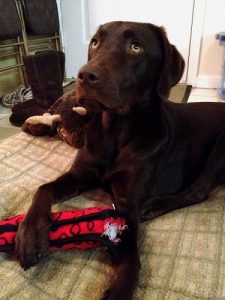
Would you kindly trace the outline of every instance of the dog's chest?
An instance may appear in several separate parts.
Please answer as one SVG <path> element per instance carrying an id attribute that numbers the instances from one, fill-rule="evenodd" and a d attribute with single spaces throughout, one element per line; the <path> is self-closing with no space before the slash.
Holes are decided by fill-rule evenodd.
<path id="1" fill-rule="evenodd" d="M 118 119 L 116 117 L 116 121 L 110 114 L 106 112 L 105 112 L 103 113 L 102 114 L 102 125 L 103 137 L 101 141 L 105 156 L 112 158 L 111 159 L 111 160 L 115 161 L 121 150 L 124 146 L 126 144 L 127 136 L 127 129 L 125 125 Z"/>
<path id="2" fill-rule="evenodd" d="M 182 187 L 184 182 L 184 168 L 185 168 L 184 164 L 183 155 L 179 155 L 179 153 L 175 154 L 177 155 L 170 155 L 164 154 L 163 158 L 158 160 L 158 163 L 156 164 L 156 168 L 153 181 L 152 182 L 151 194 L 154 196 L 177 193 Z"/>

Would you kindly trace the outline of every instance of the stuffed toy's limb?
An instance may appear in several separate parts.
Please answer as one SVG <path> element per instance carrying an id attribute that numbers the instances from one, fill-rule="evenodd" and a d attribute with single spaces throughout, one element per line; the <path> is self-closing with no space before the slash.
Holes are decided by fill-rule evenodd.
<path id="1" fill-rule="evenodd" d="M 69 119 L 69 114 L 63 114 L 62 112 L 62 122 L 58 124 L 57 129 L 58 136 L 63 140 L 70 145 L 75 147 L 76 148 L 81 148 L 84 143 L 84 139 L 85 121 L 83 121 L 83 120 L 87 114 L 87 110 L 85 108 L 81 107 L 73 107 L 71 112 L 70 113 L 70 117 Z"/>
<path id="2" fill-rule="evenodd" d="M 42 136 L 47 135 L 52 136 L 56 134 L 56 128 L 55 124 L 61 122 L 61 118 L 60 115 L 52 115 L 49 113 L 45 113 L 41 116 L 33 116 L 28 118 L 22 126 L 21 129 L 25 132 L 32 135 L 37 136 Z"/>
<path id="3" fill-rule="evenodd" d="M 54 135 L 56 133 L 56 129 L 57 125 L 61 124 L 62 120 L 60 115 L 59 114 L 55 114 L 51 115 L 50 113 L 45 113 L 41 116 L 33 116 L 28 118 L 22 126 L 22 130 L 27 133 L 36 136 L 50 135 Z M 84 107 L 73 107 L 72 109 L 74 112 L 74 117 L 77 117 L 76 114 L 79 116 L 84 116 L 88 113 Z M 61 125 L 58 132 L 61 138 L 64 140 L 66 135 L 70 132 L 61 126 L 63 125 Z M 71 144 L 70 142 L 67 143 Z"/>
<path id="4" fill-rule="evenodd" d="M 52 114 L 59 114 L 61 117 L 61 123 L 58 123 L 57 130 L 59 137 L 65 141 L 70 145 L 76 148 L 81 148 L 84 143 L 84 134 L 89 123 L 93 116 L 91 116 L 84 107 L 80 107 L 77 105 L 76 96 L 75 90 L 72 91 L 65 94 L 60 98 L 57 101 L 48 111 Z"/>
<path id="5" fill-rule="evenodd" d="M 61 118 L 59 114 L 52 115 L 49 113 L 45 113 L 41 116 L 34 116 L 30 117 L 25 121 L 27 122 L 34 125 L 40 123 L 49 126 L 53 126 L 53 122 L 60 122 L 61 120 Z"/>
<path id="6" fill-rule="evenodd" d="M 94 207 L 86 209 L 79 209 L 68 211 L 53 213 L 52 215 L 53 221 L 49 235 L 49 250 L 53 251 L 61 249 L 70 249 L 74 248 L 79 249 L 91 249 L 106 245 L 112 253 L 116 251 L 116 246 L 121 243 L 126 234 L 127 228 L 124 217 L 120 211 L 113 210 L 111 207 Z M 26 215 L 20 215 L 1 221 L 0 222 L 0 252 L 5 252 L 14 251 L 14 243 L 17 230 L 19 225 L 24 219 Z"/>
<path id="7" fill-rule="evenodd" d="M 78 115 L 83 116 L 87 115 L 87 110 L 83 107 L 73 107 L 72 110 L 78 114 Z"/>
<path id="8" fill-rule="evenodd" d="M 64 141 L 71 146 L 74 146 L 76 148 L 81 148 L 84 142 L 84 141 L 80 135 L 78 135 L 76 131 L 72 130 L 70 131 L 66 129 L 61 125 L 63 124 L 58 124 L 57 128 L 56 128 L 58 136 Z"/>

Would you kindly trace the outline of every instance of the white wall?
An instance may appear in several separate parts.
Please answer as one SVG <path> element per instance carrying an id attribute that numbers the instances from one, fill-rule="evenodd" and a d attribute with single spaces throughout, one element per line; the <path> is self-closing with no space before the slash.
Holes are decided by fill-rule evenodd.
<path id="1" fill-rule="evenodd" d="M 67 77 L 75 76 L 82 65 L 86 62 L 88 45 L 90 38 L 100 24 L 114 20 L 129 20 L 154 23 L 158 25 L 163 25 L 167 30 L 170 41 L 175 44 L 184 57 L 187 67 L 190 47 L 190 42 L 192 15 L 194 0 L 172 0 L 168 1 L 162 0 L 139 0 L 137 1 L 125 0 L 58 0 L 60 3 L 62 19 L 62 30 L 64 37 L 64 51 L 66 55 L 66 71 Z M 187 68 L 186 66 L 182 81 L 186 83 L 187 73 Z M 174 17 L 174 12 L 178 12 Z"/>
<path id="2" fill-rule="evenodd" d="M 225 31 L 225 0 L 195 0 L 195 7 L 197 7 L 197 12 L 194 16 L 194 23 L 192 35 L 193 36 L 189 60 L 188 83 L 198 87 L 209 88 L 216 88 L 219 86 L 222 60 L 223 49 L 215 38 L 215 34 L 221 31 Z M 64 44 L 67 62 L 66 65 L 67 73 L 69 76 L 74 76 L 79 68 L 86 60 L 87 45 L 82 45 L 84 38 L 84 36 L 81 29 L 85 27 L 84 17 L 85 13 L 85 7 L 82 8 L 81 3 L 88 3 L 90 7 L 88 7 L 87 11 L 94 6 L 94 3 L 103 3 L 107 0 L 94 0 L 57 0 L 57 2 L 61 3 L 61 12 L 64 17 L 62 20 L 62 26 L 65 28 L 64 33 Z M 182 50 L 183 36 L 178 43 L 177 38 L 169 37 L 175 44 L 181 44 L 179 48 Z M 177 26 L 176 33 L 179 34 L 180 30 L 179 24 L 183 21 L 178 19 L 176 14 L 176 22 Z M 186 5 L 190 5 L 189 0 L 183 0 L 179 2 L 185 7 L 187 11 Z M 90 22 L 87 27 L 90 28 L 94 27 L 92 23 L 93 19 L 89 18 L 88 22 Z M 172 23 L 171 16 L 171 10 L 168 14 L 168 18 Z M 106 10 L 103 15 L 101 14 L 102 19 L 105 16 Z M 166 12 L 170 10 L 164 8 L 163 11 Z"/>
<path id="3" fill-rule="evenodd" d="M 203 29 L 201 42 L 201 46 L 196 84 L 197 87 L 208 88 L 217 88 L 219 84 L 220 80 L 221 69 L 222 61 L 223 47 L 220 47 L 218 42 L 215 38 L 215 34 L 221 31 L 225 31 L 225 0 L 206 0 L 205 14 L 204 19 Z"/>

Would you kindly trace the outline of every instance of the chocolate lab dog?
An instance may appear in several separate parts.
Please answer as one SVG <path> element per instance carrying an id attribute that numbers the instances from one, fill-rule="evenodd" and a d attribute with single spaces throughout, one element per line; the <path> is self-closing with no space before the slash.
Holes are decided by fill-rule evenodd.
<path id="1" fill-rule="evenodd" d="M 40 186 L 33 198 L 32 204 L 23 223 L 19 229 L 16 240 L 16 248 L 21 266 L 26 269 L 35 264 L 48 249 L 48 233 L 51 223 L 51 205 L 56 201 L 74 196 L 84 191 L 98 187 L 102 187 L 111 193 L 115 207 L 127 213 L 129 233 L 126 241 L 118 248 L 119 254 L 113 261 L 115 273 L 111 286 L 104 294 L 102 299 L 126 300 L 132 298 L 140 267 L 137 245 L 138 227 L 139 221 L 148 220 L 178 208 L 198 203 L 206 199 L 214 188 L 225 183 L 225 105 L 218 103 L 175 104 L 167 100 L 171 87 L 180 80 L 184 67 L 184 61 L 175 47 L 169 43 L 164 29 L 151 24 L 127 22 L 112 22 L 101 26 L 90 42 L 87 64 L 80 69 L 76 86 L 76 100 L 78 105 L 84 107 L 92 117 L 85 133 L 84 145 L 80 148 L 71 169 L 54 181 Z"/>

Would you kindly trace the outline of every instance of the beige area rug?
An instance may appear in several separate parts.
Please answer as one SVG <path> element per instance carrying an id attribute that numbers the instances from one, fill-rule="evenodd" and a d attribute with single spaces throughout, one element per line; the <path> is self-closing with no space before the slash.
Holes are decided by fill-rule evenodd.
<path id="1" fill-rule="evenodd" d="M 191 91 L 192 87 L 191 85 L 182 84 L 178 84 L 172 88 L 171 91 L 169 98 L 170 101 L 177 103 L 182 103 L 187 102 Z"/>
<path id="2" fill-rule="evenodd" d="M 225 220 L 224 207 L 225 191 L 221 191 L 208 201 L 198 205 L 175 211 L 150 222 L 142 223 L 140 227 L 139 241 L 140 257 L 142 265 L 139 282 L 135 292 L 134 300 L 164 300 L 225 299 Z M 19 266 L 15 257 L 16 256 L 0 253 L 0 299 L 9 300 L 25 299 L 40 300 L 98 300 L 112 278 L 112 272 L 107 254 L 104 248 L 91 251 L 59 251 L 51 254 L 38 265 L 25 272 Z M 29 136 L 24 133 L 20 133 L 15 136 L 4 140 L 0 142 L 0 218 L 4 218 L 21 213 L 26 212 L 31 202 L 32 196 L 39 185 L 54 179 L 69 168 L 76 154 L 76 150 L 56 138 L 41 138 Z M 80 196 L 62 204 L 54 206 L 54 210 L 64 210 L 79 207 L 87 207 L 101 204 Z"/>
<path id="3" fill-rule="evenodd" d="M 22 131 L 20 130 L 22 129 L 18 128 L 14 127 L 16 128 L 0 128 L 0 140 L 2 140 L 6 138 L 14 135 Z"/>

